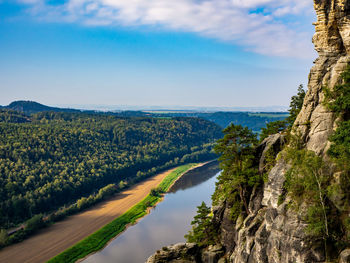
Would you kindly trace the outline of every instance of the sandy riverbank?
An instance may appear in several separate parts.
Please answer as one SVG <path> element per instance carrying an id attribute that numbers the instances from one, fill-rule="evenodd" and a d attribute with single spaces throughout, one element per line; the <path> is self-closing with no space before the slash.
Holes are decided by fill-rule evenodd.
<path id="1" fill-rule="evenodd" d="M 95 206 L 79 214 L 72 216 L 41 231 L 37 234 L 27 239 L 22 242 L 5 248 L 0 251 L 0 262 L 15 263 L 34 263 L 45 262 L 96 231 L 124 213 L 145 198 L 149 193 L 151 189 L 156 187 L 170 173 L 177 168 L 173 168 L 157 175 L 128 189 L 118 194 L 114 197 Z M 195 167 L 204 165 L 202 163 Z"/>
<path id="2" fill-rule="evenodd" d="M 0 262 L 15 263 L 23 263 L 28 262 L 32 263 L 45 262 L 56 255 L 93 233 L 125 212 L 146 197 L 149 193 L 151 189 L 156 187 L 174 168 L 166 171 L 134 186 L 129 189 L 118 194 L 114 197 L 95 206 L 83 212 L 56 223 L 48 228 L 44 229 L 37 234 L 27 239 L 22 242 L 5 248 L 0 251 Z"/>

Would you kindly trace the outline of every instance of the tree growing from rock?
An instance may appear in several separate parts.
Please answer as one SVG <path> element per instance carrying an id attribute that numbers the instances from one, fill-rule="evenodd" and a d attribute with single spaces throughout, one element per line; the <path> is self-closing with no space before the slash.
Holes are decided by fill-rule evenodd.
<path id="1" fill-rule="evenodd" d="M 300 84 L 297 91 L 297 95 L 293 96 L 292 96 L 290 104 L 289 112 L 290 116 L 287 119 L 288 122 L 290 127 L 292 127 L 298 115 L 301 110 L 305 96 L 306 96 L 306 92 L 304 89 L 302 84 Z"/>
<path id="2" fill-rule="evenodd" d="M 242 209 L 237 209 L 245 211 L 246 214 L 249 214 L 248 203 L 248 198 L 251 188 L 256 184 L 260 182 L 262 178 L 259 174 L 255 165 L 254 167 L 254 159 L 255 147 L 257 143 L 257 136 L 249 129 L 240 125 L 231 124 L 227 128 L 223 130 L 224 134 L 225 134 L 223 138 L 219 140 L 214 148 L 217 154 L 220 154 L 219 160 L 222 171 L 218 179 L 218 185 L 220 185 L 220 190 L 226 198 L 230 195 L 232 196 L 236 191 Z M 221 197 L 215 196 L 217 190 L 214 194 L 214 199 Z M 237 205 L 235 207 L 240 208 Z"/>
<path id="3" fill-rule="evenodd" d="M 201 245 L 207 245 L 214 244 L 215 242 L 215 230 L 214 226 L 212 222 L 212 218 L 210 215 L 211 211 L 209 207 L 205 206 L 207 205 L 203 201 L 201 205 L 197 207 L 197 213 L 195 217 L 194 215 L 194 219 L 191 223 L 192 227 L 193 226 L 191 231 L 186 235 L 185 236 L 188 242 L 192 242 L 197 243 Z"/>

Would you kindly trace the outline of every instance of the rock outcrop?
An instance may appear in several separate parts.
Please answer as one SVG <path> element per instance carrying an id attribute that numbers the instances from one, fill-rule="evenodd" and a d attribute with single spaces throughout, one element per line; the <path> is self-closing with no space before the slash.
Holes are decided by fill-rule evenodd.
<path id="1" fill-rule="evenodd" d="M 340 82 L 340 74 L 344 71 L 350 60 L 350 1 L 346 0 L 315 0 L 314 5 L 317 16 L 317 21 L 315 24 L 315 33 L 313 39 L 314 46 L 319 55 L 315 61 L 309 75 L 308 92 L 304 101 L 303 107 L 295 123 L 295 127 L 298 127 L 298 131 L 307 144 L 307 148 L 314 151 L 318 154 L 323 154 L 328 147 L 328 138 L 336 126 L 335 115 L 324 107 L 323 103 L 324 99 L 322 88 L 326 86 L 330 89 Z"/>
<path id="2" fill-rule="evenodd" d="M 146 263 L 163 263 L 167 262 L 174 263 L 181 263 L 204 262 L 217 262 L 221 261 L 223 263 L 226 261 L 221 257 L 224 255 L 224 251 L 223 247 L 219 245 L 211 246 L 206 248 L 200 247 L 194 243 L 180 243 L 175 245 L 164 247 L 153 255 L 149 257 Z"/>
<path id="3" fill-rule="evenodd" d="M 174 263 L 181 263 L 200 262 L 201 254 L 201 253 L 200 249 L 198 245 L 194 243 L 181 243 L 171 246 L 165 247 L 161 250 L 158 251 L 147 260 L 147 263 L 156 263 L 154 262 L 161 263 L 169 262 Z"/>
<path id="4" fill-rule="evenodd" d="M 342 252 L 340 255 L 339 259 L 339 263 L 350 263 L 350 249 L 347 249 L 343 251 Z"/>
<path id="5" fill-rule="evenodd" d="M 226 252 L 221 259 L 215 257 L 215 261 L 208 261 L 203 255 L 189 262 L 219 262 L 252 263 L 283 263 L 324 262 L 325 258 L 324 251 L 321 245 L 312 241 L 305 233 L 306 224 L 302 215 L 306 208 L 302 205 L 299 213 L 288 208 L 288 199 L 280 200 L 288 164 L 280 158 L 268 174 L 268 180 L 262 187 L 254 189 L 251 195 L 249 206 L 249 215 L 243 220 L 238 219 L 235 223 L 230 218 L 230 204 L 225 201 L 219 206 L 213 207 L 214 219 L 220 228 L 220 243 Z M 324 155 L 329 146 L 328 138 L 336 127 L 336 116 L 323 105 L 324 99 L 323 87 L 326 86 L 331 89 L 340 82 L 342 73 L 350 61 L 350 0 L 313 0 L 317 16 L 313 41 L 319 56 L 315 61 L 309 75 L 308 91 L 306 95 L 302 109 L 293 126 L 294 133 L 301 137 L 307 149 L 313 151 L 320 156 Z M 259 168 L 261 172 L 264 168 L 264 155 L 273 148 L 275 153 L 282 149 L 283 139 L 280 134 L 269 137 L 260 147 L 259 154 Z M 348 249 L 339 254 L 339 262 L 350 262 L 350 253 Z M 164 262 L 162 261 L 149 261 L 153 262 Z"/>

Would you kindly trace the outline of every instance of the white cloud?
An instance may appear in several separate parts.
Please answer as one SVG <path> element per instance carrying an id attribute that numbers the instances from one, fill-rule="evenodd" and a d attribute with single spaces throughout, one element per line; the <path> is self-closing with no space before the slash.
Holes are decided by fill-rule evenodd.
<path id="1" fill-rule="evenodd" d="M 275 2 L 274 0 L 233 0 L 231 1 L 233 5 L 240 8 L 244 7 L 245 8 L 255 8 L 255 7 L 264 5 L 269 4 Z"/>
<path id="2" fill-rule="evenodd" d="M 244 46 L 248 50 L 267 55 L 295 57 L 308 57 L 313 56 L 310 32 L 304 32 L 294 26 L 290 28 L 284 21 L 284 17 L 292 15 L 303 18 L 303 14 L 309 15 L 312 9 L 312 4 L 310 0 L 175 0 L 67 0 L 65 4 L 57 5 L 46 4 L 41 0 L 19 0 L 31 4 L 30 14 L 46 19 L 73 22 L 96 26 L 107 25 L 142 26 L 150 26 L 167 30 L 175 30 L 196 33 L 203 36 L 230 42 Z"/>

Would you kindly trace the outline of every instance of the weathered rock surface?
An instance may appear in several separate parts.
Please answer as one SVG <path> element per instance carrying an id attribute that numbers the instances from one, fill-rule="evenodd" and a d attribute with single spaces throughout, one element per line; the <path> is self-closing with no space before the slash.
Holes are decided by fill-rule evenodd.
<path id="1" fill-rule="evenodd" d="M 219 206 L 213 207 L 214 221 L 218 224 L 220 231 L 220 242 L 225 251 L 225 257 L 229 262 L 242 263 L 280 263 L 325 262 L 325 257 L 322 245 L 309 239 L 305 233 L 306 225 L 302 218 L 306 208 L 302 205 L 299 213 L 287 207 L 288 199 L 283 201 L 279 198 L 283 192 L 283 186 L 288 165 L 280 158 L 268 174 L 268 181 L 261 187 L 253 190 L 249 204 L 249 215 L 242 221 L 233 222 L 230 218 L 230 203 L 224 202 Z M 325 153 L 329 146 L 328 138 L 336 127 L 336 116 L 323 105 L 324 99 L 323 87 L 326 86 L 331 89 L 341 81 L 340 75 L 350 61 L 350 0 L 313 0 L 317 16 L 313 41 L 319 56 L 315 61 L 309 75 L 308 91 L 306 95 L 302 109 L 296 120 L 293 128 L 294 134 L 300 136 L 308 149 L 321 156 Z M 266 155 L 273 148 L 275 153 L 282 149 L 283 141 L 282 136 L 278 134 L 268 138 L 260 147 L 257 154 L 260 172 L 264 172 L 266 164 Z M 350 249 L 346 249 L 339 256 L 339 263 L 350 262 Z M 204 254 L 200 251 L 202 260 Z M 148 261 L 152 262 L 166 262 L 164 261 Z"/>
<path id="2" fill-rule="evenodd" d="M 224 254 L 224 250 L 222 246 L 218 245 L 212 246 L 207 247 L 209 248 L 200 248 L 197 244 L 193 243 L 180 243 L 175 245 L 169 246 L 164 248 L 153 255 L 147 260 L 147 263 L 161 263 L 165 262 L 178 263 L 218 263 L 222 258 Z M 226 262 L 221 260 L 222 263 Z"/>
<path id="3" fill-rule="evenodd" d="M 203 263 L 215 263 L 219 262 L 220 258 L 224 255 L 224 250 L 222 246 L 218 245 L 214 246 L 209 246 L 209 248 L 202 251 L 202 257 L 201 259 Z"/>
<path id="4" fill-rule="evenodd" d="M 200 250 L 197 244 L 191 243 L 180 243 L 175 245 L 166 247 L 156 253 L 150 257 L 147 261 L 147 263 L 161 263 L 165 262 L 178 263 L 186 263 L 199 262 L 201 261 L 201 257 Z"/>
<path id="5" fill-rule="evenodd" d="M 342 251 L 339 258 L 339 263 L 350 263 L 350 249 L 345 249 L 347 250 Z"/>
<path id="6" fill-rule="evenodd" d="M 267 164 L 268 160 L 267 160 L 270 156 L 271 154 L 275 156 L 276 156 L 276 154 L 280 152 L 285 144 L 285 136 L 279 133 L 272 135 L 264 139 L 261 144 L 257 147 L 257 154 L 259 166 L 259 172 L 261 173 L 266 172 Z"/>
<path id="7" fill-rule="evenodd" d="M 348 0 L 315 0 L 314 5 L 317 16 L 317 21 L 315 24 L 315 33 L 313 39 L 314 46 L 319 55 L 315 61 L 309 75 L 308 92 L 304 101 L 303 107 L 295 123 L 296 128 L 307 144 L 307 148 L 314 151 L 318 154 L 323 154 L 328 146 L 328 137 L 336 126 L 334 114 L 325 108 L 323 104 L 324 96 L 322 89 L 325 86 L 332 89 L 340 80 L 340 75 L 344 70 L 350 60 L 350 13 Z"/>

